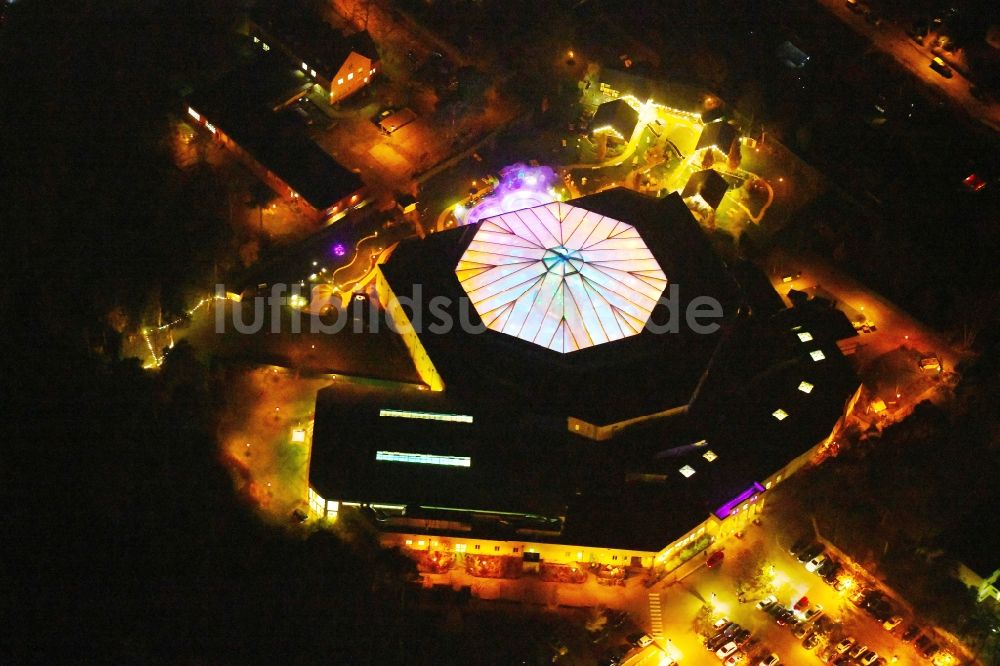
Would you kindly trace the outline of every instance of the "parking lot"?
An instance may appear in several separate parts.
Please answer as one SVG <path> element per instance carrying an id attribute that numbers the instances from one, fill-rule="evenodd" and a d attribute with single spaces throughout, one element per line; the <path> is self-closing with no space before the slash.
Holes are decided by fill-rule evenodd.
<path id="1" fill-rule="evenodd" d="M 834 556 L 810 539 L 793 545 L 756 527 L 743 539 L 725 545 L 725 561 L 716 568 L 703 567 L 679 583 L 660 592 L 664 609 L 663 642 L 680 650 L 679 663 L 714 663 L 759 665 L 773 653 L 781 664 L 898 664 L 949 663 L 949 656 L 939 653 L 933 661 L 918 654 L 917 645 L 930 646 L 937 641 L 929 632 L 876 590 L 869 590 L 865 576 L 854 569 L 828 564 Z M 737 591 L 739 557 L 747 549 L 761 549 L 763 588 L 774 592 L 761 598 L 739 597 Z M 828 572 L 829 583 L 808 568 Z M 797 555 L 789 552 L 794 545 Z"/>

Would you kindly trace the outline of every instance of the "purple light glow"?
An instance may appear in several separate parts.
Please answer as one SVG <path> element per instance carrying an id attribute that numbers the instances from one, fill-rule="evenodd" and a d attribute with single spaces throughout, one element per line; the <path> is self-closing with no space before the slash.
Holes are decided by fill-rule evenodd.
<path id="1" fill-rule="evenodd" d="M 332 252 L 335 256 L 340 257 L 346 255 L 346 250 L 343 244 L 337 242 L 332 248 Z"/>
<path id="2" fill-rule="evenodd" d="M 473 224 L 482 219 L 505 213 L 550 203 L 558 200 L 554 187 L 560 182 L 552 168 L 545 166 L 532 167 L 519 163 L 500 169 L 500 182 L 489 196 L 485 197 L 462 216 L 457 208 L 455 214 L 461 225 Z"/>
<path id="3" fill-rule="evenodd" d="M 731 515 L 739 505 L 754 496 L 765 491 L 765 488 L 758 483 L 755 482 L 752 486 L 735 498 L 718 508 L 714 513 L 719 519 L 724 519 Z"/>

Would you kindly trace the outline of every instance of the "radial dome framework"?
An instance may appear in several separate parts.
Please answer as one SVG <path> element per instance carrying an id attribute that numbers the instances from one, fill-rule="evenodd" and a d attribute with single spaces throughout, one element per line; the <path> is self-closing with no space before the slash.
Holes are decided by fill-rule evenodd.
<path id="1" fill-rule="evenodd" d="M 634 226 L 566 203 L 553 203 L 484 219 L 456 268 L 456 275 L 486 327 L 564 353 L 639 334 L 667 285 L 666 276 Z"/>

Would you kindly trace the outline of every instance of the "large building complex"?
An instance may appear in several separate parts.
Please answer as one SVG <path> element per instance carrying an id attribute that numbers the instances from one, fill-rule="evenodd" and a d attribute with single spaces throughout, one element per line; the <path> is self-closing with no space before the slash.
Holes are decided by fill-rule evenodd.
<path id="1" fill-rule="evenodd" d="M 670 569 L 685 556 L 745 526 L 766 499 L 767 490 L 810 460 L 838 428 L 859 394 L 860 385 L 837 343 L 855 332 L 842 313 L 815 300 L 787 308 L 762 275 L 749 265 L 729 267 L 719 257 L 677 193 L 658 200 L 618 188 L 577 199 L 501 214 L 467 226 L 400 243 L 379 270 L 378 296 L 411 354 L 424 386 L 345 383 L 319 392 L 310 465 L 310 505 L 315 516 L 334 518 L 344 505 L 370 510 L 389 544 L 556 562 L 590 562 Z"/>

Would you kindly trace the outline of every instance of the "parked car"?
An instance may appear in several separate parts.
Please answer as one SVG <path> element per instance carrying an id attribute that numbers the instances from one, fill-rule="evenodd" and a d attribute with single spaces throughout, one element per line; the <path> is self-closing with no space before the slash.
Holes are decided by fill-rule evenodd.
<path id="1" fill-rule="evenodd" d="M 859 663 L 863 666 L 870 666 L 877 660 L 879 656 L 876 652 L 872 650 L 868 650 L 867 652 L 863 653 L 859 659 Z"/>
<path id="2" fill-rule="evenodd" d="M 723 634 L 720 634 L 710 639 L 706 646 L 709 651 L 715 651 L 727 643 L 731 641 L 731 637 Z"/>
<path id="3" fill-rule="evenodd" d="M 741 647 L 745 645 L 749 640 L 751 636 L 751 632 L 746 629 L 742 629 L 732 636 L 732 641 Z"/>
<path id="4" fill-rule="evenodd" d="M 822 605 L 818 604 L 807 610 L 804 617 L 807 622 L 816 620 L 824 614 L 824 609 Z"/>
<path id="5" fill-rule="evenodd" d="M 838 561 L 832 557 L 828 557 L 819 569 L 815 572 L 822 577 L 826 575 L 828 571 L 835 569 L 839 569 L 840 565 Z"/>
<path id="6" fill-rule="evenodd" d="M 888 619 L 883 622 L 883 628 L 887 630 L 887 631 L 891 631 L 902 623 L 903 619 L 900 615 L 894 615 Z"/>
<path id="7" fill-rule="evenodd" d="M 818 554 L 813 558 L 806 563 L 805 566 L 806 570 L 810 572 L 815 572 L 828 558 L 823 554 Z"/>
<path id="8" fill-rule="evenodd" d="M 847 654 L 852 658 L 857 659 L 868 651 L 867 645 L 862 644 L 858 643 L 849 650 Z"/>
<path id="9" fill-rule="evenodd" d="M 769 596 L 757 602 L 756 607 L 759 610 L 765 611 L 772 606 L 777 603 L 777 599 L 775 595 L 769 595 Z"/>
<path id="10" fill-rule="evenodd" d="M 801 611 L 806 608 L 809 604 L 809 600 L 807 596 L 803 596 L 793 605 L 793 610 L 797 611 Z"/>
<path id="11" fill-rule="evenodd" d="M 827 616 L 821 616 L 813 622 L 813 631 L 820 635 L 826 636 L 830 634 L 835 623 Z"/>
<path id="12" fill-rule="evenodd" d="M 804 536 L 795 541 L 789 548 L 789 554 L 797 557 L 801 551 L 813 544 L 813 540 L 808 537 Z"/>
<path id="13" fill-rule="evenodd" d="M 626 638 L 630 644 L 640 648 L 643 648 L 651 644 L 653 641 L 652 637 L 647 633 L 640 633 L 629 634 Z"/>
<path id="14" fill-rule="evenodd" d="M 840 581 L 840 575 L 842 568 L 839 563 L 835 562 L 833 566 L 828 568 L 820 574 L 822 579 L 828 584 L 835 587 L 835 589 L 843 589 L 837 587 Z"/>
<path id="15" fill-rule="evenodd" d="M 853 638 L 848 637 L 840 641 L 835 647 L 835 651 L 839 654 L 843 654 L 847 652 L 855 643 Z"/>
<path id="16" fill-rule="evenodd" d="M 786 609 L 774 619 L 779 626 L 785 626 L 795 621 L 795 616 L 793 611 Z"/>
<path id="17" fill-rule="evenodd" d="M 938 373 L 941 369 L 941 366 L 939 358 L 935 356 L 928 356 L 920 359 L 919 366 L 921 370 L 937 371 Z"/>
<path id="18" fill-rule="evenodd" d="M 758 666 L 777 666 L 779 663 L 779 658 L 777 654 L 773 653 L 765 657 L 759 662 Z"/>
<path id="19" fill-rule="evenodd" d="M 811 632 L 807 635 L 806 635 L 802 642 L 803 647 L 808 650 L 814 649 L 820 642 L 820 636 L 815 632 Z"/>
<path id="20" fill-rule="evenodd" d="M 794 637 L 802 639 L 809 630 L 809 626 L 804 622 L 800 622 L 793 626 L 792 631 Z"/>
<path id="21" fill-rule="evenodd" d="M 910 624 L 904 631 L 901 636 L 901 640 L 905 642 L 910 642 L 914 640 L 920 634 L 921 630 L 919 626 L 915 624 Z"/>
<path id="22" fill-rule="evenodd" d="M 814 543 L 799 552 L 797 556 L 798 561 L 802 563 L 808 562 L 816 557 L 824 551 L 824 547 L 820 544 Z"/>
<path id="23" fill-rule="evenodd" d="M 730 656 L 738 650 L 738 645 L 734 642 L 730 641 L 724 645 L 716 651 L 716 656 L 720 659 L 724 659 Z"/>
<path id="24" fill-rule="evenodd" d="M 952 78 L 953 72 L 950 66 L 939 57 L 935 56 L 931 61 L 929 67 L 943 77 L 946 78 Z"/>
<path id="25" fill-rule="evenodd" d="M 709 555 L 706 561 L 706 566 L 709 568 L 715 568 L 720 565 L 721 565 L 724 559 L 724 552 L 720 550 Z"/>

